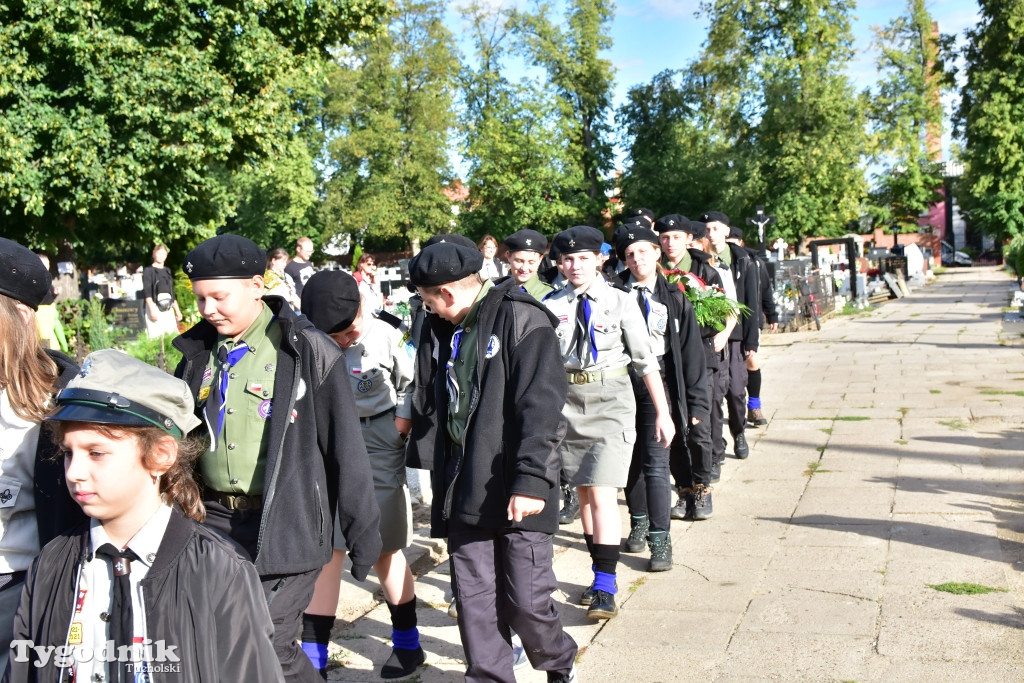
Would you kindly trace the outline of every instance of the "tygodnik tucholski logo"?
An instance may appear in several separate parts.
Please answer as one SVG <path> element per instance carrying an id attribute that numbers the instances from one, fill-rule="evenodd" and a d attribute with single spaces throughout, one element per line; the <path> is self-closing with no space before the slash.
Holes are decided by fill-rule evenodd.
<path id="1" fill-rule="evenodd" d="M 129 647 L 128 645 L 116 646 L 113 640 L 108 640 L 96 649 L 82 645 L 37 645 L 31 640 L 15 640 L 11 642 L 11 658 L 20 663 L 31 662 L 39 668 L 51 665 L 62 668 L 95 661 L 110 662 L 126 662 L 135 673 L 151 673 L 155 672 L 180 673 L 180 659 L 176 652 L 178 646 L 169 646 L 162 640 L 153 641 L 148 638 Z"/>

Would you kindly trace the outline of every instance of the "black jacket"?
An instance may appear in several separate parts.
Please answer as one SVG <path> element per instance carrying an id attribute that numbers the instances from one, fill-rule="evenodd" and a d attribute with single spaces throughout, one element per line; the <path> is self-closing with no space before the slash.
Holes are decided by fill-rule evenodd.
<path id="1" fill-rule="evenodd" d="M 259 546 L 254 564 L 261 575 L 296 574 L 319 568 L 329 561 L 332 553 L 333 516 L 336 509 L 353 564 L 352 575 L 361 581 L 380 554 L 379 517 L 370 466 L 343 356 L 335 341 L 316 329 L 306 318 L 297 316 L 280 296 L 268 296 L 263 299 L 274 313 L 283 333 L 276 366 L 274 406 L 270 416 Z M 184 355 L 174 374 L 188 383 L 194 396 L 198 396 L 204 371 L 219 334 L 205 319 L 172 342 Z M 202 413 L 197 399 L 197 416 Z"/>
<path id="2" fill-rule="evenodd" d="M 164 681 L 283 681 L 273 642 L 273 627 L 258 575 L 243 554 L 215 532 L 188 519 L 174 509 L 152 567 L 140 584 L 145 605 L 147 637 L 177 648 L 174 653 L 179 658 L 180 672 L 153 672 L 153 683 Z M 66 645 L 76 599 L 76 586 L 82 561 L 89 551 L 89 525 L 85 523 L 49 542 L 30 567 L 14 622 L 14 640 L 29 639 L 37 645 Z M 13 651 L 5 681 L 61 681 L 54 656 L 40 669 L 34 661 L 16 662 Z"/>
<path id="3" fill-rule="evenodd" d="M 477 313 L 477 343 L 478 361 L 471 390 L 463 448 L 453 448 L 447 434 L 448 402 L 444 371 L 435 374 L 436 429 L 433 478 L 432 536 L 447 536 L 447 521 L 456 516 L 465 524 L 487 528 L 513 528 L 550 533 L 557 531 L 561 492 L 558 487 L 561 462 L 558 448 L 567 427 L 561 412 L 567 395 L 567 381 L 555 331 L 556 319 L 533 297 L 514 287 L 495 287 L 481 300 Z M 545 510 L 518 523 L 507 520 L 507 508 L 512 494 L 520 494 L 546 499 Z M 451 333 L 438 337 L 437 368 L 444 368 L 450 355 Z"/>
<path id="4" fill-rule="evenodd" d="M 677 286 L 670 284 L 659 272 L 653 293 L 654 299 L 668 307 L 668 324 L 665 337 L 666 353 L 666 371 L 673 413 L 679 421 L 677 428 L 685 433 L 689 426 L 691 416 L 704 421 L 710 418 L 711 402 L 707 379 L 707 366 L 699 326 L 691 303 Z M 622 287 L 627 287 L 631 273 L 627 270 L 617 274 L 615 281 Z"/>
<path id="5" fill-rule="evenodd" d="M 746 315 L 741 315 L 730 337 L 730 341 L 741 341 L 742 351 L 757 350 L 759 343 L 759 327 L 760 313 L 759 286 L 760 278 L 755 263 L 745 248 L 735 244 L 727 243 L 727 247 L 731 250 L 732 262 L 730 266 L 735 284 L 738 302 L 748 307 L 751 311 Z"/>
<path id="6" fill-rule="evenodd" d="M 758 328 L 763 329 L 765 323 L 773 324 L 778 322 L 778 312 L 774 301 L 772 285 L 768 265 L 758 249 L 746 248 L 758 272 L 758 277 L 760 313 L 758 320 Z"/>
<path id="7" fill-rule="evenodd" d="M 60 455 L 58 446 L 44 425 L 38 439 L 33 484 L 36 516 L 40 546 L 43 546 L 62 532 L 82 522 L 86 517 L 81 508 L 71 497 L 66 484 L 63 459 Z M 47 355 L 58 365 L 58 387 L 64 388 L 77 373 L 79 369 L 72 359 L 57 351 L 46 350 Z"/>

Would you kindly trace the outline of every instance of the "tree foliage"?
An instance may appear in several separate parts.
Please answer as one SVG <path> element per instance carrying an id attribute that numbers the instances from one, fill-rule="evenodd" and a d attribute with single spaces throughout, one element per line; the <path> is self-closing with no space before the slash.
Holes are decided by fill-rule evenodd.
<path id="1" fill-rule="evenodd" d="M 452 230 L 451 202 L 441 191 L 452 176 L 447 153 L 449 137 L 454 125 L 453 91 L 458 65 L 451 34 L 443 22 L 443 7 L 437 2 L 400 1 L 383 36 L 358 42 L 338 54 L 328 76 L 325 122 L 328 135 L 328 172 L 323 209 L 324 238 L 347 232 L 359 241 L 368 240 L 378 245 L 390 244 L 400 249 L 405 243 Z"/>
<path id="2" fill-rule="evenodd" d="M 511 83 L 503 73 L 503 62 L 510 36 L 506 23 L 507 15 L 474 4 L 464 9 L 463 15 L 471 30 L 475 47 L 475 65 L 464 64 L 460 78 L 463 103 L 461 122 L 461 152 L 468 169 L 466 184 L 470 193 L 459 214 L 461 231 L 479 238 L 487 232 L 500 238 L 527 226 L 551 235 L 578 220 L 579 209 L 572 201 L 582 178 L 579 167 L 571 162 L 565 142 L 569 133 L 555 103 L 534 83 L 526 79 L 518 84 Z"/>
<path id="3" fill-rule="evenodd" d="M 1001 238 L 1024 234 L 1024 0 L 979 0 L 981 19 L 978 25 L 967 31 L 963 55 L 966 67 L 957 118 L 957 125 L 964 144 L 963 153 L 965 172 L 959 183 L 961 204 L 971 225 L 994 237 Z"/>
<path id="4" fill-rule="evenodd" d="M 608 184 L 605 178 L 612 166 L 612 131 L 608 122 L 611 105 L 611 93 L 614 83 L 614 66 L 598 53 L 611 47 L 610 27 L 614 4 L 608 0 L 570 0 L 567 4 L 564 29 L 551 22 L 552 6 L 546 2 L 538 3 L 533 12 L 511 12 L 511 26 L 519 38 L 521 50 L 531 63 L 546 70 L 549 85 L 559 97 L 562 121 L 569 134 L 568 140 L 570 157 L 579 170 L 579 180 L 577 205 L 582 218 L 597 226 L 601 213 L 608 205 L 606 194 Z"/>
<path id="5" fill-rule="evenodd" d="M 225 181 L 234 170 L 282 152 L 296 122 L 288 91 L 280 85 L 295 70 L 315 67 L 330 46 L 343 42 L 355 31 L 369 30 L 387 5 L 381 0 L 297 3 L 158 0 L 95 3 L 84 0 L 16 0 L 0 6 L 0 230 L 36 247 L 52 247 L 65 238 L 80 246 L 86 239 L 112 250 L 155 241 L 195 240 L 208 235 L 225 220 L 232 200 Z"/>

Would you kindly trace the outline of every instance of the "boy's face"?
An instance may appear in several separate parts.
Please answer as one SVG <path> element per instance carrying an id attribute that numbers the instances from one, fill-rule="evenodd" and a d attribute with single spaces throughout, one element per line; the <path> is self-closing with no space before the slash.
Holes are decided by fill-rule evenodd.
<path id="1" fill-rule="evenodd" d="M 508 253 L 508 258 L 513 278 L 518 285 L 522 285 L 528 280 L 537 272 L 541 259 L 541 255 L 533 251 L 517 251 Z"/>
<path id="2" fill-rule="evenodd" d="M 236 338 L 249 328 L 262 311 L 262 298 L 264 291 L 263 276 L 255 276 L 248 279 L 220 279 L 200 280 L 192 283 L 200 314 L 217 329 L 218 333 L 227 337 Z"/>
<path id="3" fill-rule="evenodd" d="M 361 310 L 351 325 L 343 330 L 328 335 L 343 349 L 348 349 L 362 336 L 365 329 L 365 317 Z"/>
<path id="4" fill-rule="evenodd" d="M 479 286 L 469 287 L 457 282 L 442 285 L 438 287 L 420 288 L 418 290 L 426 310 L 453 324 L 460 324 L 469 312 L 479 293 Z"/>
<path id="5" fill-rule="evenodd" d="M 660 234 L 659 238 L 661 246 L 671 265 L 673 265 L 679 262 L 690 243 L 690 237 L 687 233 L 677 230 L 671 230 Z"/>
<path id="6" fill-rule="evenodd" d="M 707 223 L 708 238 L 712 248 L 717 253 L 721 253 L 725 247 L 730 230 L 729 226 L 724 223 L 717 221 L 711 221 Z"/>
<path id="7" fill-rule="evenodd" d="M 152 515 L 159 498 L 159 488 L 154 479 L 159 472 L 152 472 L 143 466 L 138 442 L 135 436 L 128 434 L 121 435 L 117 438 L 107 436 L 88 423 L 69 423 L 65 429 L 62 445 L 67 486 L 71 495 L 87 515 L 106 524 L 131 526 L 131 522 L 137 517 L 141 520 L 137 529 Z"/>
<path id="8" fill-rule="evenodd" d="M 642 281 L 647 279 L 656 269 L 661 252 L 659 248 L 649 242 L 637 242 L 628 246 L 625 251 L 625 264 L 635 279 Z"/>
<path id="9" fill-rule="evenodd" d="M 596 278 L 600 263 L 598 253 L 585 251 L 563 255 L 561 263 L 564 277 L 579 290 L 585 290 Z"/>

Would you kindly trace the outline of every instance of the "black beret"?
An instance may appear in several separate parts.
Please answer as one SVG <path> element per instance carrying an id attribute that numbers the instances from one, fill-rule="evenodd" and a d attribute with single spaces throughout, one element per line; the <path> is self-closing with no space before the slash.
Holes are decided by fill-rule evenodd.
<path id="1" fill-rule="evenodd" d="M 424 247 L 439 243 L 449 243 L 460 244 L 471 248 L 476 249 L 477 245 L 471 240 L 463 235 L 457 234 L 438 234 L 430 237 L 425 244 Z"/>
<path id="2" fill-rule="evenodd" d="M 360 294 L 358 284 L 353 277 L 344 271 L 324 270 L 316 273 L 305 283 L 301 296 L 301 311 L 316 328 L 328 334 L 345 330 L 351 325 L 358 315 L 360 304 Z"/>
<path id="3" fill-rule="evenodd" d="M 703 222 L 690 220 L 688 223 L 688 227 L 686 231 L 695 239 L 701 239 L 707 236 L 707 225 Z"/>
<path id="4" fill-rule="evenodd" d="M 448 242 L 440 242 L 426 247 L 409 262 L 409 281 L 416 287 L 441 285 L 457 281 L 480 271 L 483 265 L 483 254 L 474 246 L 468 247 L 460 243 Z"/>
<path id="5" fill-rule="evenodd" d="M 718 211 L 710 211 L 702 213 L 701 220 L 706 223 L 711 222 L 719 222 L 728 225 L 730 221 L 728 216 L 722 212 Z"/>
<path id="6" fill-rule="evenodd" d="M 214 279 L 247 279 L 257 275 L 264 275 L 266 268 L 266 252 L 257 246 L 253 241 L 239 235 L 229 234 L 222 234 L 202 242 L 186 255 L 183 268 L 190 280 L 195 281 Z"/>
<path id="7" fill-rule="evenodd" d="M 689 220 L 685 216 L 678 214 L 669 214 L 657 219 L 654 224 L 654 230 L 660 234 L 666 232 L 675 231 L 690 232 Z"/>
<path id="8" fill-rule="evenodd" d="M 51 289 L 51 276 L 38 255 L 20 244 L 5 238 L 0 238 L 0 293 L 8 296 L 36 310 Z"/>
<path id="9" fill-rule="evenodd" d="M 552 244 L 560 256 L 568 254 L 589 251 L 600 253 L 604 242 L 604 234 L 596 228 L 588 226 L 575 226 L 556 234 Z"/>
<path id="10" fill-rule="evenodd" d="M 645 219 L 649 224 L 653 224 L 655 217 L 654 213 L 650 208 L 638 208 L 630 209 L 626 214 L 631 218 L 640 218 Z"/>
<path id="11" fill-rule="evenodd" d="M 504 244 L 508 251 L 532 251 L 544 255 L 547 250 L 547 238 L 542 234 L 537 231 L 530 229 L 522 229 L 505 238 Z"/>
<path id="12" fill-rule="evenodd" d="M 616 254 L 621 261 L 625 261 L 625 251 L 631 245 L 638 242 L 648 242 L 660 248 L 660 242 L 658 234 L 649 228 L 639 227 L 634 227 L 623 234 L 615 243 Z"/>
<path id="13" fill-rule="evenodd" d="M 743 235 L 743 231 L 741 228 L 734 226 L 730 226 L 729 231 L 729 239 L 735 239 L 740 240 L 744 239 Z"/>

